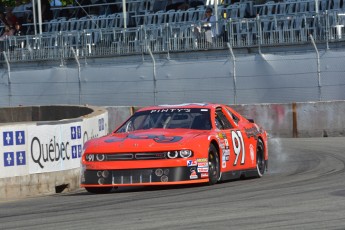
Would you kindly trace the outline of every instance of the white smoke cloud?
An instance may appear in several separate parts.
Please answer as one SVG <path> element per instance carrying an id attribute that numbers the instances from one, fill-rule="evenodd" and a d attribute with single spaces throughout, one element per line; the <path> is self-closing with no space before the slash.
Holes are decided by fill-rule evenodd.
<path id="1" fill-rule="evenodd" d="M 288 156 L 284 151 L 283 147 L 282 146 L 281 139 L 279 138 L 269 138 L 268 143 L 269 147 L 268 152 L 269 156 L 268 161 L 268 173 L 273 174 L 282 172 L 285 167 L 283 167 L 285 161 L 286 162 L 288 158 Z"/>

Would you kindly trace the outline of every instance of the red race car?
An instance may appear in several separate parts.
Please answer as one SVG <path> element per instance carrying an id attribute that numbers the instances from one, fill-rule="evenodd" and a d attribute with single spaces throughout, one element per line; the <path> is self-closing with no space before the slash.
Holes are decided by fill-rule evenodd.
<path id="1" fill-rule="evenodd" d="M 266 170 L 268 160 L 267 135 L 266 131 L 252 121 L 245 118 L 228 106 L 219 104 L 185 104 L 181 105 L 166 105 L 143 108 L 136 112 L 123 124 L 112 133 L 106 136 L 91 140 L 85 143 L 82 162 L 81 187 L 92 193 L 105 193 L 120 186 L 136 186 L 169 185 L 200 183 L 207 183 L 211 185 L 221 181 L 243 177 L 261 177 Z"/>

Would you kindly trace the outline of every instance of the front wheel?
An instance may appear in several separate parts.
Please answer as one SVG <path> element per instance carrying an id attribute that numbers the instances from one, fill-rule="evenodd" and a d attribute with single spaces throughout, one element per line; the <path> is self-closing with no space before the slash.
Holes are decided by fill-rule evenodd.
<path id="1" fill-rule="evenodd" d="M 90 192 L 88 193 L 99 194 L 104 194 L 109 193 L 112 189 L 112 187 L 85 187 L 86 191 Z"/>
<path id="2" fill-rule="evenodd" d="M 264 157 L 264 145 L 262 141 L 262 140 L 259 139 L 257 143 L 256 156 L 256 163 L 257 173 L 257 177 L 262 177 L 265 171 L 266 167 L 266 163 Z"/>
<path id="3" fill-rule="evenodd" d="M 209 149 L 208 157 L 209 173 L 209 185 L 213 185 L 216 184 L 219 178 L 220 174 L 220 168 L 219 163 L 218 152 L 215 146 L 213 145 L 211 145 Z"/>

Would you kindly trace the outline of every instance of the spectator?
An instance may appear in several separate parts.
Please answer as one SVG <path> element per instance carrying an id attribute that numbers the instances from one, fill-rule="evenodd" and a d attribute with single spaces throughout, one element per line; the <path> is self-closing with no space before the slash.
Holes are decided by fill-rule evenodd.
<path id="1" fill-rule="evenodd" d="M 24 33 L 22 26 L 18 21 L 15 25 L 14 36 L 21 36 L 25 35 L 25 31 Z"/>
<path id="2" fill-rule="evenodd" d="M 212 13 L 212 8 L 208 7 L 205 12 L 205 18 L 201 21 L 203 22 L 202 26 L 205 32 L 206 41 L 208 42 L 212 42 L 212 39 L 216 37 L 217 36 L 216 29 L 216 19 L 214 15 Z"/>
<path id="3" fill-rule="evenodd" d="M 13 45 L 12 43 L 10 47 L 9 47 L 11 51 L 14 51 L 16 47 L 17 48 L 24 48 L 25 46 L 25 40 L 23 39 L 18 39 Z M 16 23 L 15 26 L 13 36 L 24 36 L 25 34 L 25 33 L 22 29 L 22 25 L 20 23 Z"/>
<path id="4" fill-rule="evenodd" d="M 0 37 L 0 41 L 2 41 L 6 40 L 8 36 L 12 36 L 14 33 L 14 29 L 12 28 L 8 25 L 5 26 L 5 30 L 4 32 Z"/>

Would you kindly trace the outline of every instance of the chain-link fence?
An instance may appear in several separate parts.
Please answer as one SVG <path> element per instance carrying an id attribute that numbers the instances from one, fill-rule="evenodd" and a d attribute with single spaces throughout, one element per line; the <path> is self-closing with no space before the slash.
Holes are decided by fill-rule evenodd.
<path id="1" fill-rule="evenodd" d="M 339 49 L 319 50 L 307 49 L 300 52 L 268 53 L 231 53 L 231 49 L 208 52 L 187 52 L 183 54 L 170 53 L 170 58 L 166 55 L 141 55 L 104 59 L 100 62 L 72 61 L 63 66 L 59 66 L 59 61 L 49 64 L 48 68 L 17 69 L 13 71 L 6 69 L 0 70 L 0 106 L 30 105 L 69 104 L 114 105 L 135 105 L 142 106 L 156 104 L 170 104 L 190 102 L 220 102 L 228 104 L 275 103 L 338 100 L 345 100 L 345 55 L 344 48 Z"/>
<path id="2" fill-rule="evenodd" d="M 317 43 L 321 42 L 327 44 L 333 42 L 344 41 L 345 37 L 344 18 L 340 12 L 334 11 L 330 13 L 314 14 L 278 15 L 268 15 L 252 18 L 244 18 L 221 20 L 208 26 L 200 21 L 142 25 L 137 27 L 127 28 L 102 28 L 95 26 L 87 30 L 72 30 L 70 26 L 55 25 L 62 30 L 48 31 L 40 35 L 10 36 L 1 42 L 2 52 L 0 62 L 5 62 L 5 54 L 9 62 L 14 62 L 48 60 L 62 60 L 75 57 L 70 48 L 76 49 L 76 55 L 81 58 L 88 57 L 99 57 L 128 55 L 148 53 L 148 49 L 155 53 L 183 52 L 210 49 L 227 49 L 227 42 L 234 48 L 241 47 L 257 47 L 270 46 L 291 45 L 311 43 L 311 35 Z M 96 23 L 90 19 L 90 24 Z"/>

